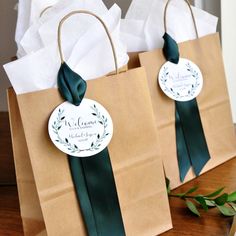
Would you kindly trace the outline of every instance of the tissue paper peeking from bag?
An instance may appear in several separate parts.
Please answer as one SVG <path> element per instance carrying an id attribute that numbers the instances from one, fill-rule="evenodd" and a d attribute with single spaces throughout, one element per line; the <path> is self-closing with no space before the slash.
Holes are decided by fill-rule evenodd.
<path id="1" fill-rule="evenodd" d="M 103 15 L 108 12 L 107 8 L 104 4 L 102 0 L 84 0 L 82 5 L 79 0 L 73 0 L 71 5 L 58 13 L 57 17 L 52 18 L 43 24 L 39 29 L 39 34 L 43 44 L 45 46 L 54 41 L 57 40 L 57 27 L 60 20 L 65 15 L 72 11 L 79 10 L 88 10 L 98 15 Z M 66 56 L 70 55 L 73 47 L 78 39 L 80 35 L 87 31 L 88 26 L 96 22 L 93 17 L 83 14 L 77 14 L 72 17 L 64 23 L 63 28 L 62 39 L 64 47 L 64 52 Z M 68 41 L 67 35 L 70 34 L 70 38 Z M 76 31 L 75 29 L 76 26 Z"/>
<path id="2" fill-rule="evenodd" d="M 173 1 L 169 6 L 167 12 L 167 31 L 178 43 L 190 40 L 196 39 L 196 33 L 194 28 L 193 21 L 190 11 L 184 1 Z M 164 35 L 164 11 L 165 1 L 161 0 L 162 1 L 155 1 L 145 25 L 145 35 L 147 44 L 150 51 L 156 48 L 162 48 L 163 44 L 162 36 Z M 218 18 L 198 8 L 192 7 L 194 15 L 196 22 L 199 38 L 209 34 L 215 33 L 217 25 Z"/>
<path id="3" fill-rule="evenodd" d="M 115 70 L 115 64 L 110 42 L 100 22 L 96 21 L 94 25 L 81 37 L 73 49 L 72 53 L 67 61 L 70 66 L 84 78 L 95 78 L 100 77 L 106 74 Z M 116 4 L 109 10 L 110 14 L 104 15 L 103 19 L 106 23 L 107 21 L 106 26 L 110 29 L 112 29 L 112 39 L 116 49 L 116 55 L 118 59 L 120 65 L 125 66 L 128 62 L 128 57 L 126 53 L 127 49 L 120 39 L 120 28 L 121 10 Z M 88 42 L 83 47 L 81 47 L 81 42 Z M 96 45 L 92 48 L 90 48 L 89 45 Z M 97 56 L 96 63 L 94 63 L 94 60 Z M 109 64 L 106 62 L 109 61 Z"/>
<path id="4" fill-rule="evenodd" d="M 31 4 L 30 17 L 29 22 L 30 20 L 30 25 L 38 21 L 38 20 L 41 16 L 43 14 L 50 8 L 58 2 L 61 0 L 33 0 Z"/>
<path id="5" fill-rule="evenodd" d="M 55 42 L 43 48 L 34 53 L 28 55 L 15 61 L 4 65 L 4 68 L 17 94 L 20 94 L 56 87 L 57 83 L 57 75 L 60 65 L 60 61 L 58 47 L 56 42 Z M 95 23 L 89 27 L 85 34 L 82 34 L 76 44 L 72 54 L 71 55 L 68 60 L 69 66 L 78 74 L 82 75 L 85 80 L 93 79 L 109 73 L 115 70 L 113 57 L 112 56 L 112 50 L 102 25 Z M 108 28 L 111 35 L 114 39 L 114 43 L 117 55 L 119 69 L 128 63 L 128 56 L 126 52 L 126 49 L 119 40 L 119 30 L 121 11 L 119 7 L 115 4 L 105 15 L 101 16 Z M 67 35 L 67 40 L 70 40 L 70 35 Z M 62 42 L 62 47 L 64 52 L 63 40 Z M 67 57 L 65 57 L 65 61 L 67 61 Z M 74 30 L 77 28 L 74 25 Z M 95 31 L 98 34 L 94 34 Z"/>
<path id="6" fill-rule="evenodd" d="M 136 49 L 136 51 L 147 51 L 152 50 L 156 48 L 162 48 L 164 43 L 162 37 L 164 34 L 164 8 L 167 1 L 165 0 L 133 0 L 130 6 L 126 15 L 125 20 L 129 20 L 144 21 L 143 33 L 142 34 L 145 40 L 146 44 L 146 48 L 142 47 Z M 190 12 L 187 5 L 184 1 L 175 0 L 171 2 L 168 8 L 167 15 L 167 26 L 168 32 L 178 43 L 196 38 L 193 23 Z M 196 21 L 197 26 L 200 37 L 216 32 L 218 18 L 202 10 L 195 7 L 192 7 Z M 129 27 L 129 29 L 125 29 L 131 33 L 131 35 L 135 35 L 135 32 L 133 31 L 133 27 Z M 129 38 L 126 37 L 124 40 L 129 45 L 133 45 Z M 133 51 L 133 49 L 128 47 L 128 51 Z"/>
<path id="7" fill-rule="evenodd" d="M 147 46 L 146 41 L 144 35 L 144 20 L 138 20 L 126 19 L 122 19 L 121 22 L 121 37 L 122 41 L 126 44 L 128 52 L 146 51 L 147 50 Z M 131 30 L 132 28 L 132 32 Z"/>
<path id="8" fill-rule="evenodd" d="M 101 15 L 105 14 L 108 10 L 104 4 L 101 0 L 96 0 L 96 5 L 94 0 L 83 0 L 85 1 L 77 0 L 70 0 L 68 3 L 68 0 L 60 0 L 59 2 L 49 9 L 28 29 L 20 43 L 26 54 L 30 53 L 35 52 L 41 48 L 46 46 L 56 40 L 57 34 L 57 27 L 61 19 L 67 14 L 72 11 L 80 9 L 88 10 L 93 12 L 96 14 Z M 65 27 L 62 27 L 65 33 L 61 36 L 64 37 L 65 34 L 71 34 L 71 39 L 65 44 L 65 54 L 69 55 L 73 46 L 78 38 L 77 36 L 85 29 L 87 29 L 91 21 L 91 17 L 75 16 L 70 19 L 70 24 L 65 23 Z M 75 25 L 77 26 L 77 31 L 74 30 Z M 68 26 L 72 25 L 68 30 Z"/>

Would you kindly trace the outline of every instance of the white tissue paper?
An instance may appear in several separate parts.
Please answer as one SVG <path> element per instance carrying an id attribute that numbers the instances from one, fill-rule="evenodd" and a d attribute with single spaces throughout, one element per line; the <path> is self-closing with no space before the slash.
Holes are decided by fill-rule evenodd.
<path id="1" fill-rule="evenodd" d="M 15 40 L 18 47 L 18 52 L 16 53 L 20 55 L 25 53 L 23 49 L 20 45 L 20 42 L 22 38 L 29 26 L 30 15 L 31 1 L 32 0 L 19 0 L 17 7 L 18 12 L 16 28 L 15 36 Z"/>
<path id="2" fill-rule="evenodd" d="M 101 15 L 105 14 L 108 10 L 104 4 L 101 0 L 69 0 L 61 0 L 46 11 L 45 11 L 43 15 L 28 29 L 20 43 L 20 44 L 26 53 L 27 54 L 34 52 L 47 45 L 55 41 L 57 36 L 57 27 L 61 19 L 67 14 L 72 11 L 81 9 L 88 10 L 96 14 Z M 65 23 L 65 27 L 63 27 L 63 37 L 69 33 L 72 38 L 65 44 L 65 54 L 68 55 L 68 50 L 72 51 L 71 50 L 73 45 L 74 45 L 78 35 L 87 28 L 87 25 L 89 25 L 89 22 L 93 21 L 92 17 L 81 15 L 77 15 L 70 18 L 70 24 Z M 77 31 L 73 30 L 76 25 Z M 32 42 L 32 38 L 34 39 Z"/>
<path id="3" fill-rule="evenodd" d="M 41 26 L 39 29 L 39 34 L 43 44 L 45 46 L 57 39 L 57 27 L 60 21 L 65 15 L 74 10 L 88 10 L 98 15 L 104 15 L 108 10 L 104 4 L 102 0 L 86 0 L 82 1 L 74 0 L 70 0 L 71 5 L 68 5 L 68 0 L 64 1 L 64 5 L 68 7 L 61 8 L 64 10 L 59 11 L 55 10 L 54 13 L 56 12 L 55 17 L 51 18 L 43 24 Z M 78 39 L 79 35 L 83 34 L 87 30 L 88 26 L 96 22 L 97 22 L 93 17 L 88 15 L 82 14 L 77 14 L 64 23 L 63 27 L 62 42 L 63 40 L 65 55 L 67 56 L 71 53 L 73 46 Z M 70 36 L 70 40 L 68 40 L 67 34 L 71 35 Z M 60 1 L 58 7 L 63 5 Z M 75 28 L 76 26 L 76 30 L 74 30 Z"/>
<path id="4" fill-rule="evenodd" d="M 4 68 L 17 94 L 19 94 L 56 87 L 57 81 L 57 75 L 60 65 L 60 61 L 58 48 L 56 40 L 53 43 L 37 51 L 8 64 L 4 65 Z M 79 39 L 76 43 L 69 58 L 65 57 L 66 60 L 71 69 L 82 76 L 86 80 L 92 79 L 102 76 L 115 70 L 111 47 L 104 30 L 102 26 L 94 19 L 94 23 L 87 26 L 87 31 L 80 34 Z M 106 14 L 101 16 L 108 28 L 113 38 L 118 61 L 119 68 L 127 64 L 128 60 L 128 56 L 125 48 L 120 41 L 119 36 L 119 30 L 121 11 L 119 7 L 115 4 Z M 64 42 L 71 40 L 70 31 L 65 34 L 63 29 L 63 38 L 62 47 L 64 53 Z M 75 24 L 73 26 L 73 32 L 77 29 Z M 67 24 L 71 24 L 70 19 L 69 18 Z"/>
<path id="5" fill-rule="evenodd" d="M 146 51 L 147 49 L 147 45 L 144 34 L 144 25 L 145 21 L 143 20 L 124 19 L 122 20 L 121 21 L 121 37 L 122 41 L 126 44 L 128 52 Z M 132 28 L 132 32 L 131 30 Z"/>
<path id="6" fill-rule="evenodd" d="M 73 49 L 69 59 L 67 61 L 70 66 L 84 78 L 95 78 L 100 77 L 111 72 L 115 70 L 115 64 L 111 46 L 110 42 L 106 33 L 100 22 L 95 21 L 95 23 L 79 40 Z M 127 49 L 120 41 L 120 28 L 121 10 L 116 4 L 109 10 L 109 14 L 104 15 L 103 19 L 112 34 L 113 42 L 116 48 L 116 52 L 118 60 L 119 67 L 126 65 L 128 62 L 128 57 L 126 53 Z M 93 48 L 89 47 L 94 44 Z"/>
<path id="7" fill-rule="evenodd" d="M 46 13 L 47 9 L 48 9 L 52 7 L 58 2 L 61 0 L 32 0 L 30 14 L 30 20 L 29 18 L 30 25 L 31 25 L 37 21 L 41 16 L 41 14 L 44 14 L 44 10 Z"/>
<path id="8" fill-rule="evenodd" d="M 162 37 L 164 34 L 164 8 L 167 0 L 133 0 L 130 6 L 126 15 L 125 19 L 129 20 L 144 21 L 144 25 L 142 34 L 144 39 L 145 39 L 146 45 L 145 51 L 151 50 L 163 47 L 163 41 Z M 177 0 L 172 0 L 168 8 L 167 15 L 167 31 L 178 43 L 196 38 L 193 23 L 190 12 L 185 2 Z M 198 32 L 200 37 L 216 32 L 218 18 L 202 10 L 195 7 L 192 7 L 196 21 Z M 135 35 L 132 26 L 125 30 L 130 32 L 130 34 Z M 131 45 L 130 39 L 126 37 L 124 41 L 129 45 Z M 144 43 L 140 49 L 135 51 L 144 51 Z M 128 47 L 128 51 L 133 49 Z"/>

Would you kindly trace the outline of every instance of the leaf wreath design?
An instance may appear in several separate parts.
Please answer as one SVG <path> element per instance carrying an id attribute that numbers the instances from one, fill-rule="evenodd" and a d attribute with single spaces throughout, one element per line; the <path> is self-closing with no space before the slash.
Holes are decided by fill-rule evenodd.
<path id="1" fill-rule="evenodd" d="M 100 148 L 101 144 L 106 137 L 106 136 L 110 135 L 109 134 L 106 129 L 108 124 L 107 125 L 108 120 L 105 116 L 101 114 L 95 104 L 90 108 L 93 110 L 92 115 L 97 117 L 98 121 L 102 126 L 103 124 L 103 131 L 102 135 L 98 134 L 97 137 L 96 141 L 91 144 L 91 148 L 95 149 L 93 150 L 98 150 Z"/>
<path id="2" fill-rule="evenodd" d="M 172 94 L 172 96 L 176 99 L 180 99 L 191 96 L 195 96 L 194 95 L 196 91 L 196 89 L 200 84 L 199 79 L 199 75 L 197 71 L 193 69 L 190 63 L 188 62 L 186 65 L 187 71 L 190 72 L 192 77 L 195 78 L 195 83 L 191 85 L 191 89 L 187 92 L 189 93 L 185 95 L 180 95 L 180 93 L 175 91 L 174 90 L 173 88 L 169 88 L 166 84 L 168 75 L 169 75 L 169 72 L 167 67 L 164 67 L 163 71 L 163 75 L 161 77 L 161 82 L 164 88 L 164 91 L 168 93 Z"/>
<path id="3" fill-rule="evenodd" d="M 108 125 L 108 120 L 105 116 L 101 114 L 95 104 L 89 108 L 91 108 L 93 110 L 92 115 L 97 117 L 98 121 L 103 127 L 103 131 L 102 135 L 98 134 L 95 141 L 91 143 L 90 147 L 86 149 L 79 149 L 77 145 L 69 142 L 68 138 L 61 138 L 59 131 L 61 129 L 63 120 L 65 119 L 64 112 L 64 110 L 63 109 L 59 109 L 58 112 L 57 117 L 52 126 L 53 131 L 56 135 L 57 137 L 55 141 L 63 145 L 72 153 L 78 153 L 86 151 L 90 151 L 99 150 L 100 147 L 103 141 L 109 134 L 106 129 Z"/>
<path id="4" fill-rule="evenodd" d="M 194 70 L 189 62 L 186 64 L 187 70 L 188 71 L 191 73 L 192 77 L 196 78 L 195 79 L 195 84 L 192 84 L 191 88 L 192 89 L 188 91 L 188 94 L 192 96 L 195 94 L 196 90 L 196 89 L 200 84 L 199 80 L 199 76 L 198 72 Z"/>

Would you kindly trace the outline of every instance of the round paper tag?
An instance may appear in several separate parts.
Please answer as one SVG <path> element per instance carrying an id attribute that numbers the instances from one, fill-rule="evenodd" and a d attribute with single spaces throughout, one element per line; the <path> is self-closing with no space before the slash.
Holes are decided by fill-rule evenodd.
<path id="1" fill-rule="evenodd" d="M 113 133 L 113 125 L 112 120 L 107 110 L 101 105 L 95 101 L 88 99 L 84 98 L 79 106 L 75 106 L 69 102 L 65 102 L 58 106 L 53 112 L 49 120 L 48 127 L 49 135 L 51 139 L 55 146 L 63 152 L 72 156 L 83 157 L 88 157 L 96 154 L 100 152 L 107 147 L 111 140 Z"/>
<path id="2" fill-rule="evenodd" d="M 166 62 L 161 68 L 159 75 L 159 84 L 163 92 L 169 97 L 174 100 L 183 102 L 185 101 L 189 101 L 197 97 L 201 91 L 203 86 L 203 77 L 201 72 L 198 66 L 188 59 L 180 58 L 179 63 L 175 64 L 170 62 Z"/>

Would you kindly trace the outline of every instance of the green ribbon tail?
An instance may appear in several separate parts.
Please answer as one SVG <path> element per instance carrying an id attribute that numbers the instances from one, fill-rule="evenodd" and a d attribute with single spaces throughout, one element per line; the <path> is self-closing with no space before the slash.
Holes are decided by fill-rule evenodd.
<path id="1" fill-rule="evenodd" d="M 96 236 L 98 235 L 93 210 L 91 203 L 90 196 L 89 198 L 87 184 L 84 176 L 84 172 L 81 160 L 81 158 L 70 156 L 68 156 L 69 163 L 72 177 L 76 192 L 77 197 L 79 200 L 80 206 L 85 223 L 88 235 L 91 236 Z"/>
<path id="2" fill-rule="evenodd" d="M 197 100 L 193 98 L 193 100 L 186 102 L 176 102 L 176 109 L 179 115 L 180 121 L 182 127 L 183 135 L 187 148 L 187 149 L 194 172 L 198 177 L 203 168 L 210 159 L 210 155 L 205 137 L 204 131 L 202 125 L 200 114 L 198 107 Z"/>
<path id="3" fill-rule="evenodd" d="M 187 146 L 186 144 L 184 135 L 180 118 L 178 111 L 175 108 L 175 119 L 176 137 L 176 142 L 177 152 L 178 164 L 180 175 L 180 181 L 183 182 L 192 164 L 191 165 L 190 157 Z"/>
<path id="4" fill-rule="evenodd" d="M 87 228 L 89 236 L 110 236 L 111 234 L 115 236 L 125 236 L 125 231 L 122 219 L 119 202 L 117 194 L 115 182 L 111 164 L 108 150 L 106 147 L 103 151 L 93 156 L 86 158 L 82 158 L 78 161 L 79 158 L 75 157 L 69 157 L 70 165 L 74 183 L 76 190 L 77 195 L 79 199 L 81 208 Z M 83 171 L 80 174 L 79 171 Z"/>
<path id="5" fill-rule="evenodd" d="M 181 182 L 183 182 L 191 166 L 192 166 L 194 171 L 197 176 L 199 175 L 203 168 L 210 158 L 210 156 L 207 145 L 202 124 L 198 107 L 197 100 L 193 99 L 192 101 L 184 102 L 180 102 L 176 101 L 175 106 L 176 110 L 175 113 L 176 122 L 175 120 L 176 136 L 176 143 L 178 163 L 180 174 L 180 178 Z M 176 42 L 169 34 L 165 33 L 163 37 L 164 41 L 163 53 L 166 60 L 176 64 L 178 64 L 180 55 L 179 50 L 178 44 Z"/>

